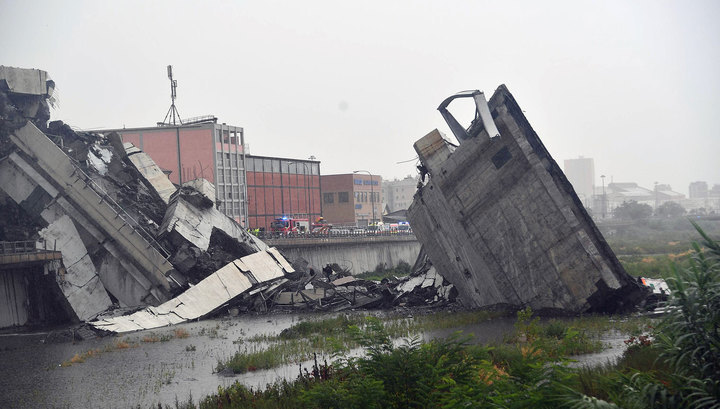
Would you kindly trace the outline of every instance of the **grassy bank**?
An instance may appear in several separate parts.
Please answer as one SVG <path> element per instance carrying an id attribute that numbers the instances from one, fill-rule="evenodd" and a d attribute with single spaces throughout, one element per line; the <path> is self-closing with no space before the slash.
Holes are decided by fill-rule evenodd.
<path id="1" fill-rule="evenodd" d="M 316 354 L 327 356 L 336 356 L 363 345 L 357 339 L 357 331 L 364 331 L 376 321 L 382 322 L 384 332 L 390 339 L 419 338 L 421 334 L 433 330 L 459 328 L 500 317 L 501 313 L 485 311 L 466 311 L 462 312 L 440 312 L 412 317 L 392 315 L 379 318 L 369 315 L 345 315 L 319 320 L 307 320 L 294 325 L 275 336 L 264 335 L 236 341 L 239 346 L 238 352 L 228 359 L 218 362 L 216 368 L 217 372 L 229 370 L 237 374 L 311 360 Z M 589 316 L 570 319 L 554 319 L 541 322 L 537 316 L 533 318 L 530 310 L 519 311 L 514 333 L 507 334 L 505 342 L 495 346 L 499 351 L 511 344 L 530 341 L 548 354 L 556 357 L 602 351 L 603 345 L 598 338 L 609 331 L 617 331 L 629 336 L 638 335 L 647 330 L 651 320 L 637 317 L 619 317 L 612 319 L 602 316 Z"/>
<path id="2" fill-rule="evenodd" d="M 409 341 L 399 347 L 392 342 L 391 328 L 375 317 L 348 325 L 347 332 L 353 341 L 365 349 L 363 357 L 342 357 L 330 365 L 315 363 L 314 367 L 293 381 L 281 381 L 257 391 L 236 383 L 196 403 L 186 402 L 175 406 L 196 408 L 476 408 L 720 408 L 720 335 L 717 330 L 720 319 L 720 244 L 703 235 L 703 248 L 696 246 L 688 269 L 676 271 L 667 279 L 672 292 L 669 302 L 670 312 L 653 328 L 628 321 L 617 321 L 609 324 L 636 333 L 627 339 L 627 349 L 618 363 L 594 368 L 574 369 L 568 366 L 566 357 L 576 351 L 585 351 L 587 340 L 592 345 L 592 335 L 606 326 L 593 317 L 574 321 L 540 321 L 528 310 L 519 311 L 513 334 L 501 345 L 474 345 L 461 336 L 424 343 Z M 307 325 L 293 333 L 292 337 L 303 337 L 315 332 Z M 321 323 L 317 328 L 328 328 Z"/>

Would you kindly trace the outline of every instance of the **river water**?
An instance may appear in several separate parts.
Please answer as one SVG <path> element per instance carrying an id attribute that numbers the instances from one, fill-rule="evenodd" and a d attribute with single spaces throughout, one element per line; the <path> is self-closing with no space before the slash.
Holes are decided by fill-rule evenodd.
<path id="1" fill-rule="evenodd" d="M 243 316 L 181 324 L 173 327 L 78 342 L 52 343 L 53 334 L 48 332 L 29 334 L 0 334 L 0 408 L 79 408 L 84 407 L 123 408 L 136 407 L 147 408 L 158 403 L 174 405 L 175 400 L 185 401 L 191 394 L 195 402 L 216 391 L 219 386 L 227 386 L 239 381 L 249 386 L 260 387 L 281 378 L 293 379 L 298 375 L 300 368 L 296 365 L 226 377 L 215 373 L 216 363 L 233 355 L 238 349 L 237 341 L 261 334 L 275 335 L 303 319 L 309 318 L 308 314 L 294 315 Z M 513 330 L 514 319 L 507 318 L 488 321 L 460 328 L 466 334 L 474 333 L 476 342 L 498 342 Z M 587 362 L 605 362 L 622 352 L 622 337 L 605 340 L 614 347 L 596 356 L 588 356 Z M 88 358 L 83 362 L 61 367 L 76 354 L 82 354 L 91 350 L 101 350 L 97 355 Z M 458 329 L 427 332 L 422 338 L 426 340 L 448 336 Z M 118 350 L 114 345 L 123 339 L 133 347 Z M 175 330 L 185 331 L 189 336 L 182 338 L 175 337 Z M 164 340 L 156 342 L 145 342 L 152 338 Z"/>

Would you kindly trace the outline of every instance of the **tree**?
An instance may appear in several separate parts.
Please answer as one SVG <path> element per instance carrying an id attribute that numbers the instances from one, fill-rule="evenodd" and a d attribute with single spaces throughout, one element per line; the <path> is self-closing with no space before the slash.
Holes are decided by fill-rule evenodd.
<path id="1" fill-rule="evenodd" d="M 615 218 L 622 219 L 637 220 L 646 219 L 650 217 L 653 212 L 652 207 L 646 204 L 641 204 L 633 200 L 629 202 L 624 202 L 613 210 L 613 214 Z"/>
<path id="2" fill-rule="evenodd" d="M 678 217 L 684 215 L 686 211 L 679 203 L 672 201 L 668 201 L 660 205 L 656 210 L 656 215 L 663 217 Z"/>

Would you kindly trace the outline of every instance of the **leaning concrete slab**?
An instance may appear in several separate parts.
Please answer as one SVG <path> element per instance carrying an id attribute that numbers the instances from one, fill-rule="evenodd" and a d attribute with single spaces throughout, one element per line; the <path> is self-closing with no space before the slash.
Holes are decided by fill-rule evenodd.
<path id="1" fill-rule="evenodd" d="M 436 129 L 414 144 L 422 164 L 421 170 L 430 180 L 418 189 L 408 213 L 414 231 L 437 270 L 458 289 L 461 302 L 472 307 L 503 305 L 517 308 L 529 306 L 535 309 L 561 310 L 567 312 L 612 312 L 626 310 L 641 300 L 645 293 L 624 270 L 589 216 L 561 170 L 530 125 L 504 84 L 496 90 L 488 105 L 492 118 L 480 109 L 485 102 L 476 92 L 462 93 L 443 102 L 440 109 L 460 143 L 459 147 L 447 142 Z M 478 107 L 477 118 L 466 131 L 447 115 L 446 106 L 456 97 L 473 97 Z"/>
<path id="2" fill-rule="evenodd" d="M 171 196 L 177 189 L 167 176 L 147 154 L 130 143 L 124 143 L 123 146 L 128 159 L 158 194 L 167 205 Z"/>
<path id="3" fill-rule="evenodd" d="M 238 259 L 226 265 L 177 297 L 157 307 L 148 307 L 130 315 L 99 320 L 90 323 L 95 328 L 118 333 L 128 332 L 161 327 L 203 317 L 209 314 L 244 293 L 251 293 L 255 289 L 261 288 L 265 285 L 285 280 L 285 274 L 294 272 L 293 268 L 273 249 L 262 251 Z"/>
<path id="4" fill-rule="evenodd" d="M 85 321 L 110 307 L 112 303 L 99 277 L 74 224 L 68 216 L 63 216 L 38 233 L 44 242 L 38 244 L 41 248 L 45 246 L 62 249 L 62 256 L 65 269 L 64 274 L 55 274 L 58 285 L 78 320 Z"/>

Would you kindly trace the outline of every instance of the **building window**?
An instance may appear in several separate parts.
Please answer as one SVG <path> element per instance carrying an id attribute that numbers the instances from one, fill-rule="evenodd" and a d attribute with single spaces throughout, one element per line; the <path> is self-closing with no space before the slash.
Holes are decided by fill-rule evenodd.
<path id="1" fill-rule="evenodd" d="M 324 193 L 323 196 L 324 203 L 328 204 L 333 203 L 334 203 L 334 193 Z"/>
<path id="2" fill-rule="evenodd" d="M 338 202 L 341 203 L 345 203 L 349 202 L 349 196 L 348 192 L 339 192 L 338 195 Z"/>

